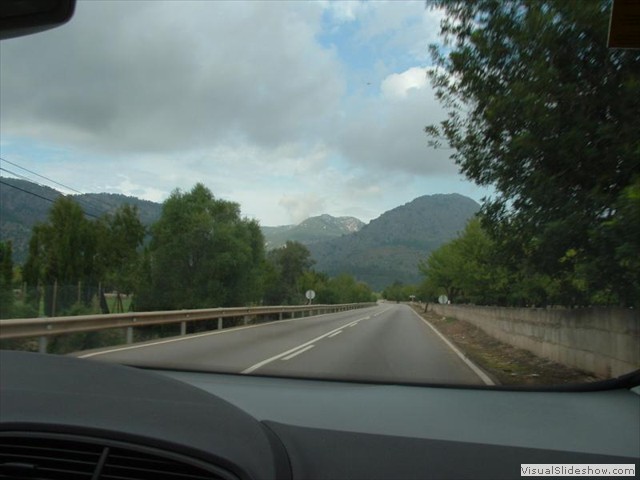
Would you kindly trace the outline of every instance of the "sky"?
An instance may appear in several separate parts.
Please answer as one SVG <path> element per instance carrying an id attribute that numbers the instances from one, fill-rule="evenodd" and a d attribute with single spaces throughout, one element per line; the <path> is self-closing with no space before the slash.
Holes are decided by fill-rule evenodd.
<path id="1" fill-rule="evenodd" d="M 176 188 L 187 191 L 200 181 L 217 197 L 239 203 L 244 216 L 257 219 L 263 225 L 295 224 L 312 215 L 355 216 L 366 222 L 423 194 L 459 193 L 480 201 L 488 192 L 465 180 L 450 157 L 452 150 L 431 148 L 423 128 L 446 118 L 425 74 L 431 65 L 428 45 L 437 42 L 441 13 L 424 7 L 424 1 L 327 2 L 79 1 L 72 21 L 62 27 L 34 35 L 5 40 L 0 45 L 0 157 L 83 193 L 121 193 L 161 203 Z M 68 193 L 65 190 L 1 160 L 2 176 L 19 174 Z"/>

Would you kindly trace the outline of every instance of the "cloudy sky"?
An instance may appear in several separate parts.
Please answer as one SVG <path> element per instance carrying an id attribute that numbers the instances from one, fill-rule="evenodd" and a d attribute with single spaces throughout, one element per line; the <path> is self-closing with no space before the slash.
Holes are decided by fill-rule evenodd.
<path id="1" fill-rule="evenodd" d="M 0 44 L 0 141 L 1 157 L 82 192 L 112 192 L 162 202 L 174 188 L 188 189 L 202 181 L 217 197 L 238 202 L 244 215 L 268 225 L 295 223 L 315 214 L 352 215 L 367 221 L 420 195 L 458 192 L 478 200 L 487 193 L 465 180 L 449 158 L 451 151 L 430 149 L 422 128 L 445 117 L 424 74 L 430 63 L 428 44 L 438 41 L 439 12 L 427 10 L 422 0 L 407 2 L 215 2 L 81 1 L 69 25 L 32 36 L 6 40 Z M 3 161 L 1 175 L 13 176 L 7 170 L 48 183 Z"/>

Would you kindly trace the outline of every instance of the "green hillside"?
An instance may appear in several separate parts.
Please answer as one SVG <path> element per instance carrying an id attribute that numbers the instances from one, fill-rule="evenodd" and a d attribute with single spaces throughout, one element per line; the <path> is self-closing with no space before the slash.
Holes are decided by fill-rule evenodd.
<path id="1" fill-rule="evenodd" d="M 315 269 L 333 276 L 345 271 L 378 291 L 397 280 L 407 283 L 419 282 L 418 261 L 443 243 L 452 239 L 463 229 L 468 219 L 478 211 L 479 205 L 474 201 L 459 194 L 424 196 L 386 212 L 366 225 L 356 218 L 322 215 L 309 218 L 298 225 L 262 227 L 267 248 L 272 249 L 284 245 L 287 240 L 298 241 L 308 246 L 316 262 Z M 61 193 L 53 189 L 23 180 L 2 177 L 0 187 L 0 241 L 12 241 L 14 262 L 19 265 L 26 260 L 32 227 L 39 222 L 45 221 L 51 204 Z M 92 193 L 72 196 L 88 215 L 97 216 L 111 212 L 126 203 L 137 206 L 143 224 L 149 226 L 160 216 L 161 204 L 117 194 Z"/>
<path id="2" fill-rule="evenodd" d="M 458 194 L 440 194 L 420 197 L 404 205 L 386 212 L 366 225 L 359 231 L 351 235 L 308 245 L 316 263 L 315 268 L 332 276 L 344 272 L 354 275 L 358 280 L 365 281 L 375 290 L 380 290 L 395 281 L 414 283 L 420 281 L 420 276 L 417 266 L 419 260 L 427 256 L 429 252 L 455 237 L 464 227 L 466 223 L 479 209 L 479 205 L 471 199 Z"/>

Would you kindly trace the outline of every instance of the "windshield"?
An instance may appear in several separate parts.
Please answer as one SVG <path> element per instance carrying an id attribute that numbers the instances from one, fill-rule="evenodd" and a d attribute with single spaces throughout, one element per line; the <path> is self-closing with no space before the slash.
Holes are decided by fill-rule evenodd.
<path id="1" fill-rule="evenodd" d="M 69 24 L 30 36 L 3 40 L 0 47 L 1 347 L 77 356 L 132 365 L 240 374 L 417 384 L 552 385 L 592 382 L 620 376 L 640 368 L 640 140 L 636 129 L 640 106 L 640 50 L 607 47 L 610 0 L 511 2 L 432 0 L 379 2 L 79 2 Z"/>

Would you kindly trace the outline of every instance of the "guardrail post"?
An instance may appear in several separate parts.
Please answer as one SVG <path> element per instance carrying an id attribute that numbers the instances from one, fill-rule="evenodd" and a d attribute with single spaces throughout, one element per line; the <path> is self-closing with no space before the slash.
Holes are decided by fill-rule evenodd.
<path id="1" fill-rule="evenodd" d="M 245 325 L 251 324 L 254 319 L 264 319 L 265 314 L 274 319 L 277 313 L 277 320 L 303 318 L 328 312 L 350 310 L 356 308 L 361 308 L 361 305 L 338 305 L 334 306 L 320 305 L 292 305 L 288 306 L 263 306 L 251 308 L 241 307 L 226 309 L 219 308 L 204 310 L 165 312 L 146 312 L 139 314 L 116 314 L 85 315 L 73 317 L 14 319 L 11 324 L 3 324 L 0 333 L 0 339 L 11 338 L 33 338 L 38 344 L 38 352 L 48 352 L 48 338 L 54 331 L 56 335 L 65 335 L 69 333 L 117 328 L 125 335 L 126 345 L 135 342 L 133 329 L 139 325 L 180 324 L 179 335 L 186 335 L 188 330 L 188 322 L 198 319 L 217 319 L 217 328 L 221 330 L 224 326 L 224 318 L 234 318 L 234 324 Z M 197 314 L 196 318 L 191 316 Z"/>
<path id="2" fill-rule="evenodd" d="M 48 341 L 47 336 L 43 335 L 39 337 L 38 346 L 38 352 L 41 353 L 47 353 L 47 347 Z"/>

